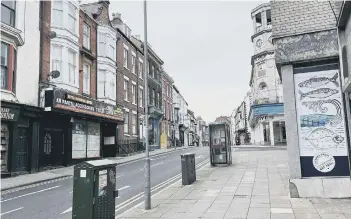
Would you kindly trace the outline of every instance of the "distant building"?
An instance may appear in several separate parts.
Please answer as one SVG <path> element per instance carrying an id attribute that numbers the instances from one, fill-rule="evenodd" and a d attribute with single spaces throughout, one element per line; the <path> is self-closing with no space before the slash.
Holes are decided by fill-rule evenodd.
<path id="1" fill-rule="evenodd" d="M 251 143 L 256 144 L 268 144 L 273 145 L 286 142 L 284 115 L 284 109 L 282 87 L 281 80 L 275 67 L 274 52 L 274 47 L 272 43 L 272 21 L 270 3 L 264 3 L 252 10 L 251 15 L 253 22 L 254 33 L 251 38 L 254 45 L 254 54 L 251 58 L 252 71 L 251 72 L 250 82 L 252 101 L 250 105 L 250 111 L 248 111 L 248 119 L 251 130 Z"/>
<path id="2" fill-rule="evenodd" d="M 173 86 L 174 80 L 165 72 L 167 71 L 162 70 L 161 74 L 162 90 L 162 98 L 163 104 L 162 102 L 163 113 L 164 115 L 162 119 L 161 126 L 161 148 L 168 148 L 174 146 L 174 129 L 175 129 L 173 117 Z"/>

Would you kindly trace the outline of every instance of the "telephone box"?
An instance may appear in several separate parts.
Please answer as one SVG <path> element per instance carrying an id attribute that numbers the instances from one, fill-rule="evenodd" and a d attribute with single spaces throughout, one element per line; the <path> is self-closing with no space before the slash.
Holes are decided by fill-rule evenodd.
<path id="1" fill-rule="evenodd" d="M 73 199 L 72 210 L 72 219 L 115 219 L 115 199 L 118 195 L 118 191 L 116 191 L 116 164 L 108 160 L 95 160 L 93 161 L 86 161 L 79 164 L 74 167 Z"/>
<path id="2" fill-rule="evenodd" d="M 228 165 L 228 166 L 232 164 L 232 157 L 230 139 L 230 125 L 224 122 L 215 122 L 209 124 L 210 146 L 210 156 L 211 166 L 214 166 L 218 164 L 224 164 Z"/>

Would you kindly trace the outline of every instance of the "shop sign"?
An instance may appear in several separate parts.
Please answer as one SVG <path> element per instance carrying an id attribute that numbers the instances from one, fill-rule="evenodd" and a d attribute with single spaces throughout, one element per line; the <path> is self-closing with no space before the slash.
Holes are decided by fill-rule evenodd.
<path id="1" fill-rule="evenodd" d="M 16 121 L 18 120 L 19 112 L 19 110 L 17 109 L 2 107 L 1 108 L 1 120 Z"/>
<path id="2" fill-rule="evenodd" d="M 92 99 L 75 94 L 73 94 L 61 89 L 56 89 L 53 91 L 47 91 L 46 95 L 49 97 L 50 93 L 48 92 L 53 92 L 52 96 L 53 100 L 51 105 L 46 103 L 46 107 L 50 107 L 86 114 L 99 117 L 107 118 L 109 119 L 123 121 L 124 119 L 124 113 L 121 107 L 108 104 Z M 50 98 L 45 98 L 48 99 Z"/>

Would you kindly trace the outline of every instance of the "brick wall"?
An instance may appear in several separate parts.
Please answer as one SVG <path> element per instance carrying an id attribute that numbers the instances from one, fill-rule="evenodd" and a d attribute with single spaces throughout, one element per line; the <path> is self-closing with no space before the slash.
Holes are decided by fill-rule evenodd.
<path id="1" fill-rule="evenodd" d="M 299 34 L 309 32 L 314 32 L 334 28 L 336 27 L 336 19 L 332 9 L 333 8 L 336 15 L 338 17 L 341 7 L 342 1 L 331 1 L 331 6 L 328 1 L 271 1 L 272 25 L 273 37 L 277 38 L 278 37 L 282 36 Z"/>
<path id="2" fill-rule="evenodd" d="M 83 92 L 83 65 L 86 60 L 89 60 L 92 64 L 91 63 L 90 78 L 90 96 L 96 99 L 97 86 L 97 82 L 96 78 L 97 76 L 96 67 L 97 63 L 96 61 L 97 53 L 96 49 L 97 39 L 97 23 L 85 13 L 81 10 L 80 9 L 79 20 L 79 47 L 81 51 L 83 48 L 83 27 L 84 23 L 88 24 L 90 27 L 90 51 L 87 51 L 94 57 L 90 57 L 84 53 L 80 53 L 79 62 L 79 93 L 82 94 Z"/>
<path id="3" fill-rule="evenodd" d="M 41 78 L 42 81 L 46 80 L 47 76 L 50 72 L 50 38 L 49 38 L 51 19 L 51 1 L 44 1 L 42 2 L 43 6 L 43 19 L 41 25 L 42 23 L 42 39 L 43 41 L 41 47 L 43 53 L 42 56 L 42 61 L 41 63 L 42 67 Z"/>

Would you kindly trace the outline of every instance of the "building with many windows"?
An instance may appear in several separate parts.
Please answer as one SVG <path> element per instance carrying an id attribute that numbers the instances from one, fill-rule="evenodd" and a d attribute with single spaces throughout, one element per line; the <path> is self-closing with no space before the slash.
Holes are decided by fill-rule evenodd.
<path id="1" fill-rule="evenodd" d="M 161 73 L 162 91 L 162 103 L 163 113 L 164 115 L 162 119 L 161 126 L 161 148 L 168 148 L 172 146 L 174 146 L 174 123 L 173 116 L 173 85 L 174 81 L 171 76 L 169 76 L 163 69 Z"/>
<path id="2" fill-rule="evenodd" d="M 251 128 L 251 144 L 268 144 L 272 145 L 285 143 L 286 141 L 285 133 L 284 110 L 282 87 L 281 80 L 275 65 L 274 54 L 274 47 L 272 43 L 272 36 L 271 12 L 269 3 L 264 3 L 252 10 L 251 15 L 253 22 L 254 33 L 251 39 L 254 45 L 254 54 L 251 58 L 252 71 L 251 72 L 250 83 L 252 99 L 251 106 L 249 113 L 249 124 Z"/>
<path id="3" fill-rule="evenodd" d="M 73 164 L 88 159 L 98 159 L 102 157 L 116 156 L 117 124 L 123 124 L 124 118 L 122 106 L 116 103 L 116 32 L 111 25 L 108 14 L 109 6 L 109 1 L 100 1 L 95 3 L 80 5 L 78 1 L 43 1 L 43 19 L 46 24 L 43 36 L 42 49 L 43 55 L 42 70 L 42 90 L 41 95 L 44 112 L 40 126 L 39 166 L 43 169 Z M 51 38 L 45 35 L 49 33 Z"/>
<path id="4" fill-rule="evenodd" d="M 149 87 L 147 88 L 148 92 L 148 101 L 147 101 L 149 116 L 148 114 L 149 125 L 148 129 L 149 145 L 154 149 L 160 149 L 160 134 L 162 117 L 164 116 L 162 109 L 162 91 L 161 76 L 163 61 L 156 53 L 148 43 L 148 70 L 147 68 L 148 74 L 148 79 L 147 77 Z M 133 43 L 139 47 L 144 52 L 144 46 L 143 41 L 140 40 L 140 36 L 136 35 L 131 37 Z"/>
<path id="5" fill-rule="evenodd" d="M 1 105 L 1 175 L 12 175 L 31 172 L 35 172 L 38 169 L 37 162 L 39 134 L 39 122 L 42 111 L 38 108 L 39 100 L 38 91 L 39 87 L 38 80 L 39 82 L 40 62 L 40 49 L 41 27 L 39 17 L 42 5 L 35 1 L 1 1 Z"/>
<path id="6" fill-rule="evenodd" d="M 188 141 L 189 129 L 190 125 L 188 117 L 188 104 L 185 99 L 180 93 L 178 89 L 174 84 L 173 86 L 173 104 L 174 108 L 175 126 L 175 136 L 176 146 L 179 147 L 184 146 L 188 146 Z"/>
<path id="7" fill-rule="evenodd" d="M 124 125 L 119 126 L 118 135 L 118 151 L 119 155 L 134 153 L 143 150 L 140 143 L 143 138 L 143 131 L 141 122 L 144 115 L 144 71 L 143 60 L 144 58 L 142 50 L 134 44 L 131 39 L 131 29 L 122 21 L 121 14 L 117 13 L 113 13 L 111 22 L 113 27 L 117 30 L 117 102 L 123 104 L 125 113 Z"/>

